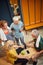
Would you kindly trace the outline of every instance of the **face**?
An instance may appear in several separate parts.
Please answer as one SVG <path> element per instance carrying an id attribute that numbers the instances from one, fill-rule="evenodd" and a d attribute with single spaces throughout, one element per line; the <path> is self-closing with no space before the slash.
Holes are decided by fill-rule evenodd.
<path id="1" fill-rule="evenodd" d="M 14 25 L 15 23 L 16 25 L 20 22 L 18 21 L 14 21 Z"/>
<path id="2" fill-rule="evenodd" d="M 8 25 L 7 23 L 4 23 L 4 28 L 6 29 Z"/>
<path id="3" fill-rule="evenodd" d="M 32 35 L 31 33 L 32 37 L 36 39 L 38 37 L 36 36 L 33 34 Z"/>

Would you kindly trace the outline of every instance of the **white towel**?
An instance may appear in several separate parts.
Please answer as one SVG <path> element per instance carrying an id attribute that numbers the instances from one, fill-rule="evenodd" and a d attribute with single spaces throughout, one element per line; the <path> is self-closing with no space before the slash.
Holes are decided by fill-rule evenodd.
<path id="1" fill-rule="evenodd" d="M 38 49 L 40 40 L 40 35 L 39 35 L 36 42 L 36 46 Z"/>

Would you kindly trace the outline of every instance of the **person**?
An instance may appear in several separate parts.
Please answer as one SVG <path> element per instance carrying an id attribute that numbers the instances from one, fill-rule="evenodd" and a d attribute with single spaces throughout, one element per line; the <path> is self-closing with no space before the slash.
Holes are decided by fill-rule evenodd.
<path id="1" fill-rule="evenodd" d="M 1 28 L 0 29 L 0 53 L 1 51 L 1 47 L 3 47 L 5 43 L 3 43 L 7 41 L 7 40 L 6 36 Z"/>
<path id="2" fill-rule="evenodd" d="M 40 37 L 39 31 L 36 29 L 32 30 L 32 33 L 31 34 L 34 39 L 33 40 L 29 42 L 30 43 L 26 45 L 29 47 L 34 47 L 38 52 L 34 55 L 32 56 L 32 60 L 36 62 L 33 63 L 33 65 L 39 64 L 35 61 L 38 61 L 36 59 L 41 56 L 42 53 L 43 55 L 43 39 L 41 35 Z M 43 63 L 43 58 L 40 62 L 42 61 Z M 40 63 L 40 65 L 41 65 L 41 64 Z"/>
<path id="3" fill-rule="evenodd" d="M 3 54 L 4 57 L 4 53 L 3 46 L 6 44 L 4 42 L 8 41 L 7 40 L 6 36 L 3 31 L 1 27 L 1 25 L 0 26 L 0 58 Z M 1 20 L 0 23 L 1 24 Z"/>
<path id="4" fill-rule="evenodd" d="M 1 20 L 0 22 L 0 40 L 6 41 L 7 39 L 2 29 Z"/>
<path id="5" fill-rule="evenodd" d="M 0 39 L 4 41 L 8 40 L 7 39 L 2 29 L 0 27 Z"/>
<path id="6" fill-rule="evenodd" d="M 14 65 L 20 63 L 22 64 L 20 65 L 26 65 L 26 64 L 28 61 L 25 56 L 19 55 L 19 54 L 24 48 L 24 46 L 21 46 L 15 45 L 13 41 L 10 40 L 6 42 L 5 49 L 7 52 L 6 51 L 7 57 L 7 61 L 13 64 Z"/>
<path id="7" fill-rule="evenodd" d="M 16 4 L 14 4 L 14 14 L 15 16 L 20 15 L 20 10 L 18 5 Z"/>
<path id="8" fill-rule="evenodd" d="M 13 22 L 10 26 L 10 28 L 14 28 L 15 32 L 15 36 L 14 34 L 17 44 L 17 45 L 21 45 L 19 43 L 19 38 L 21 42 L 25 47 L 24 37 L 22 32 L 23 30 L 23 22 L 20 21 L 18 17 L 13 17 Z"/>
<path id="9" fill-rule="evenodd" d="M 15 41 L 14 37 L 11 35 L 11 30 L 9 26 L 8 25 L 8 24 L 6 20 L 1 20 L 1 28 L 2 28 L 4 33 L 6 36 L 7 40 L 11 40 Z"/>

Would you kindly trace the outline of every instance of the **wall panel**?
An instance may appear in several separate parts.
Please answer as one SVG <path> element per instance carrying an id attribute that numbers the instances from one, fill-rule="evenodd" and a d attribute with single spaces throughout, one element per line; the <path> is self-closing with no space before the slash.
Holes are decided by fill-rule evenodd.
<path id="1" fill-rule="evenodd" d="M 34 24 L 35 22 L 35 18 L 34 7 L 34 0 L 29 0 L 29 5 L 30 17 L 30 24 Z"/>
<path id="2" fill-rule="evenodd" d="M 40 13 L 41 15 L 40 10 L 41 12 L 40 8 L 41 4 L 40 6 L 41 1 L 40 3 L 41 0 L 36 0 L 36 23 L 40 22 Z"/>

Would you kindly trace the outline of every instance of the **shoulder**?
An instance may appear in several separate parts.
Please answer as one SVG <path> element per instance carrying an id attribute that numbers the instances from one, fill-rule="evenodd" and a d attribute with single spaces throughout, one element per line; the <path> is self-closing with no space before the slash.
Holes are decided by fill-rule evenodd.
<path id="1" fill-rule="evenodd" d="M 11 23 L 11 25 L 14 25 L 14 23 Z"/>
<path id="2" fill-rule="evenodd" d="M 1 27 L 0 30 L 2 29 Z"/>
<path id="3" fill-rule="evenodd" d="M 40 36 L 41 40 L 40 38 L 40 42 L 43 42 L 43 37 Z"/>
<path id="4" fill-rule="evenodd" d="M 11 23 L 10 27 L 14 26 L 14 23 Z"/>
<path id="5" fill-rule="evenodd" d="M 23 25 L 23 22 L 22 21 L 18 21 L 21 22 L 19 24 Z"/>
<path id="6" fill-rule="evenodd" d="M 0 32 L 4 32 L 3 31 L 0 27 Z"/>

